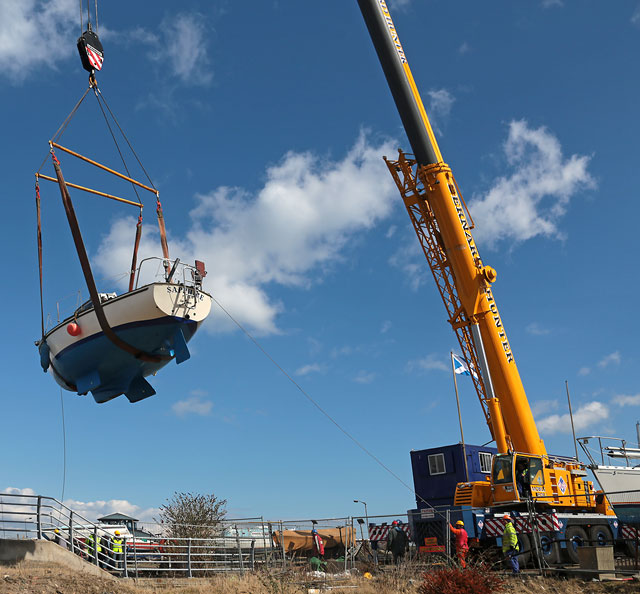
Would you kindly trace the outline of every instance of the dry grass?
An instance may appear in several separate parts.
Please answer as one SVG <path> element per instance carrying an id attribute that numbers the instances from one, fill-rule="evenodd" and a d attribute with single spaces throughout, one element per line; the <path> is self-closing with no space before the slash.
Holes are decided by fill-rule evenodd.
<path id="1" fill-rule="evenodd" d="M 243 576 L 235 575 L 222 576 L 206 579 L 163 579 L 117 580 L 100 579 L 54 564 L 25 562 L 10 566 L 0 566 L 0 594 L 38 593 L 38 594 L 165 594 L 172 592 L 187 594 L 307 594 L 310 588 L 321 588 L 326 578 L 326 585 L 347 587 L 334 592 L 366 594 L 417 594 L 421 581 L 420 571 L 417 567 L 389 568 L 375 574 L 371 581 L 361 577 L 328 576 L 324 579 L 311 577 L 302 571 L 258 573 Z M 554 578 L 521 577 L 517 578 L 508 577 L 502 594 L 637 594 L 640 590 L 637 582 L 616 582 L 602 583 Z"/>

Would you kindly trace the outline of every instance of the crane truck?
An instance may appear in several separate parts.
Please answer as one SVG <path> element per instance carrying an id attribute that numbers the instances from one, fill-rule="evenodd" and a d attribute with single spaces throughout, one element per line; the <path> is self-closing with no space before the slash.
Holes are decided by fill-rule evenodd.
<path id="1" fill-rule="evenodd" d="M 536 519 L 520 524 L 521 531 L 531 531 L 531 522 L 540 523 L 547 535 L 562 530 L 562 541 L 580 545 L 596 534 L 604 541 L 612 541 L 617 523 L 606 497 L 596 492 L 592 482 L 588 480 L 586 467 L 575 458 L 550 455 L 540 437 L 492 289 L 497 277 L 495 269 L 483 263 L 472 234 L 474 224 L 451 169 L 444 160 L 385 0 L 357 0 L 413 151 L 410 155 L 399 150 L 398 159 L 384 159 L 401 195 L 447 311 L 448 320 L 455 332 L 477 393 L 490 431 L 497 448 L 486 480 L 458 482 L 455 489 L 454 505 L 479 509 L 521 511 Z"/>

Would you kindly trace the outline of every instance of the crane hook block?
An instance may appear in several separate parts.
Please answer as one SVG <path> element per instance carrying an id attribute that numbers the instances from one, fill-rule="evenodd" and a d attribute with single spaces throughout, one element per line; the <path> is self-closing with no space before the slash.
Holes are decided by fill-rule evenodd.
<path id="1" fill-rule="evenodd" d="M 101 70 L 103 62 L 103 47 L 96 33 L 89 28 L 78 38 L 77 45 L 83 67 L 86 70 L 90 73 Z"/>

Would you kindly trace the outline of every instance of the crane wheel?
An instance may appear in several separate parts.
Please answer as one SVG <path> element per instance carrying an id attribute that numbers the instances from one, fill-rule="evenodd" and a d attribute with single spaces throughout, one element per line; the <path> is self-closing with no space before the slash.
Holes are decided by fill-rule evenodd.
<path id="1" fill-rule="evenodd" d="M 566 554 L 571 563 L 579 564 L 578 549 L 580 547 L 588 544 L 588 538 L 587 533 L 583 527 L 579 526 L 569 526 L 566 530 L 565 536 L 566 540 Z"/>
<path id="2" fill-rule="evenodd" d="M 613 539 L 613 534 L 611 530 L 608 526 L 604 525 L 594 525 L 589 530 L 589 538 L 591 546 L 610 546 L 614 544 Z"/>
<path id="3" fill-rule="evenodd" d="M 560 546 L 556 539 L 555 533 L 549 532 L 551 533 L 543 533 L 540 535 L 540 539 L 542 558 L 543 565 L 545 564 L 552 566 L 560 564 L 561 558 Z"/>
<path id="4" fill-rule="evenodd" d="M 517 534 L 519 550 L 522 551 L 518 556 L 518 560 L 519 566 L 523 568 L 527 567 L 531 560 L 532 555 L 531 552 L 531 540 L 528 534 Z"/>

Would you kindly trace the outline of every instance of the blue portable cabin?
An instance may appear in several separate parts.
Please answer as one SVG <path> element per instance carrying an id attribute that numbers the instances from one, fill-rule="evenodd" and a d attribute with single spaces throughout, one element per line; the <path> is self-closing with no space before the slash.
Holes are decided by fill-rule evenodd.
<path id="1" fill-rule="evenodd" d="M 442 510 L 451 509 L 451 523 L 462 519 L 470 537 L 480 537 L 484 518 L 483 510 L 477 510 L 467 507 L 454 506 L 454 498 L 456 485 L 461 482 L 487 480 L 490 475 L 492 457 L 497 453 L 497 449 L 493 447 L 465 444 L 464 449 L 461 443 L 420 450 L 414 450 L 410 452 L 417 509 L 408 511 L 411 524 L 412 538 L 417 546 L 423 546 L 425 537 L 437 537 L 440 544 L 444 543 L 445 533 L 449 529 L 444 524 L 443 517 L 432 509 Z M 465 470 L 464 457 L 466 451 L 468 478 Z"/>

